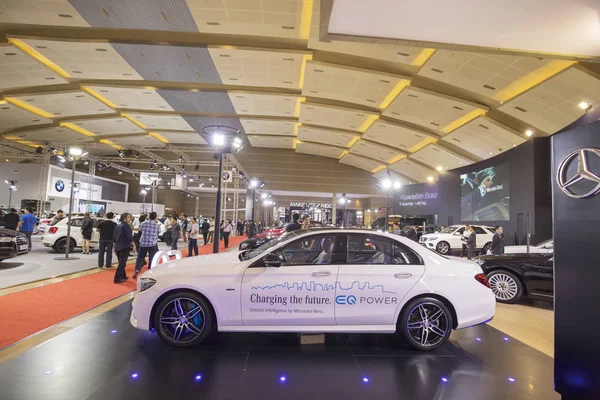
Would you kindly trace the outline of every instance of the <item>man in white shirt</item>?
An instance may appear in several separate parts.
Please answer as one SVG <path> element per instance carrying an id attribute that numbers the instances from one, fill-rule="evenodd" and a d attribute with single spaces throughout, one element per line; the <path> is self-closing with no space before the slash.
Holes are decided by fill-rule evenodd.
<path id="1" fill-rule="evenodd" d="M 223 233 L 224 247 L 228 249 L 229 241 L 229 237 L 232 231 L 233 231 L 233 227 L 230 220 L 227 221 L 222 224 L 221 229 Z"/>
<path id="2" fill-rule="evenodd" d="M 192 217 L 191 220 L 190 233 L 188 243 L 188 257 L 192 256 L 192 251 L 196 256 L 199 254 L 197 242 L 198 238 L 199 228 L 196 218 Z"/>
<path id="3" fill-rule="evenodd" d="M 469 237 L 471 233 L 470 229 L 470 225 L 466 225 L 465 230 L 464 228 L 463 234 L 461 239 L 462 243 L 461 253 L 461 257 L 462 259 L 463 255 L 468 253 L 467 243 L 468 237 Z"/>

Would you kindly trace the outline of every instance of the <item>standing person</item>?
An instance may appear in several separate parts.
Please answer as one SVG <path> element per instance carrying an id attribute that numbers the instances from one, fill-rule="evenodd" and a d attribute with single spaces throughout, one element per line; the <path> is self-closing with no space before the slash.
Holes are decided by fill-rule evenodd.
<path id="1" fill-rule="evenodd" d="M 172 220 L 172 216 L 170 215 L 168 216 L 167 216 L 165 221 L 163 222 L 166 230 L 164 236 L 164 240 L 168 246 L 171 246 L 172 242 L 172 234 L 171 230 L 173 225 Z"/>
<path id="2" fill-rule="evenodd" d="M 198 247 L 197 243 L 199 230 L 199 226 L 195 218 L 192 216 L 191 221 L 190 232 L 188 244 L 188 257 L 192 256 L 192 252 L 194 252 L 196 256 L 199 254 Z M 206 239 L 207 241 L 208 230 L 205 234 L 203 227 L 203 235 L 205 243 L 207 245 Z M 208 223 L 205 218 L 203 225 Z"/>
<path id="3" fill-rule="evenodd" d="M 16 231 L 18 226 L 19 226 L 19 221 L 20 219 L 16 209 L 11 207 L 10 212 L 11 213 L 6 214 L 4 218 L 5 222 L 5 229 Z"/>
<path id="4" fill-rule="evenodd" d="M 476 241 L 476 233 L 473 227 L 469 227 L 470 233 L 468 237 L 467 238 L 467 243 L 466 241 L 468 251 L 467 254 L 467 258 L 471 260 L 473 259 L 475 255 Z"/>
<path id="5" fill-rule="evenodd" d="M 406 230 L 407 238 L 409 239 L 417 242 L 418 240 L 418 236 L 414 226 L 408 226 Z"/>
<path id="6" fill-rule="evenodd" d="M 300 214 L 296 213 L 292 215 L 292 222 L 288 223 L 285 228 L 286 232 L 291 232 L 297 230 L 302 229 L 302 227 L 299 222 Z"/>
<path id="7" fill-rule="evenodd" d="M 228 249 L 229 243 L 229 237 L 232 231 L 233 231 L 233 227 L 231 223 L 231 220 L 226 221 L 228 222 L 223 222 L 221 229 L 223 233 L 222 234 L 224 242 L 224 247 Z"/>
<path id="8" fill-rule="evenodd" d="M 31 237 L 34 227 L 35 223 L 37 222 L 37 218 L 33 215 L 31 207 L 27 207 L 24 214 L 20 218 L 20 220 L 17 226 L 17 230 L 24 234 L 28 240 L 28 251 L 31 251 L 32 245 Z"/>
<path id="9" fill-rule="evenodd" d="M 398 235 L 403 236 L 405 235 L 402 235 L 403 230 L 401 229 L 398 223 L 393 223 L 392 229 L 392 233 Z"/>
<path id="10" fill-rule="evenodd" d="M 255 224 L 253 220 L 251 220 L 248 222 L 247 231 L 248 238 L 252 238 L 256 235 L 257 229 Z"/>
<path id="11" fill-rule="evenodd" d="M 136 263 L 133 279 L 136 279 L 141 271 L 146 254 L 148 254 L 148 269 L 151 268 L 153 258 L 158 250 L 158 235 L 160 231 L 160 226 L 156 220 L 157 216 L 157 212 L 151 212 L 149 216 L 149 220 L 143 222 L 140 226 L 141 235 L 140 242 L 140 247 Z"/>
<path id="12" fill-rule="evenodd" d="M 176 250 L 178 249 L 177 244 L 178 241 L 180 236 L 181 231 L 181 227 L 175 217 L 173 217 L 172 224 L 171 233 L 171 237 L 172 241 L 171 248 L 172 250 Z"/>
<path id="13" fill-rule="evenodd" d="M 119 224 L 114 229 L 113 234 L 114 248 L 118 258 L 118 266 L 115 272 L 114 283 L 116 284 L 125 282 L 129 278 L 125 272 L 125 268 L 129 254 L 130 247 L 132 247 L 134 252 L 136 251 L 136 247 L 133 238 L 132 230 L 130 225 L 131 217 L 130 213 L 123 213 Z"/>
<path id="14" fill-rule="evenodd" d="M 504 240 L 503 229 L 501 226 L 496 226 L 495 230 L 495 234 L 493 236 L 491 246 L 491 253 L 495 255 L 500 255 L 504 254 L 505 242 Z"/>
<path id="15" fill-rule="evenodd" d="M 236 225 L 237 231 L 237 235 L 240 236 L 243 234 L 243 224 L 241 220 L 238 220 Z"/>
<path id="16" fill-rule="evenodd" d="M 209 243 L 213 243 L 214 239 L 215 225 L 215 219 L 211 217 L 209 223 L 208 242 Z"/>
<path id="17" fill-rule="evenodd" d="M 222 220 L 220 224 L 219 231 L 219 240 L 223 240 L 223 229 L 225 225 L 225 220 Z"/>
<path id="18" fill-rule="evenodd" d="M 209 242 L 210 235 L 209 237 L 211 225 L 205 217 L 204 219 L 201 227 L 204 243 L 206 246 Z M 192 217 L 192 224 L 194 224 L 196 220 L 196 219 Z"/>
<path id="19" fill-rule="evenodd" d="M 303 221 L 302 225 L 303 229 L 308 229 L 310 226 L 310 220 L 311 222 L 310 216 L 306 215 L 303 220 Z"/>
<path id="20" fill-rule="evenodd" d="M 141 214 L 137 220 L 136 218 L 133 224 L 133 230 L 132 228 L 133 234 L 133 238 L 137 248 L 140 248 L 139 243 L 141 235 L 141 233 L 139 230 L 140 225 L 146 220 L 146 216 L 145 214 Z"/>
<path id="21" fill-rule="evenodd" d="M 90 254 L 90 244 L 92 236 L 93 230 L 93 222 L 91 218 L 91 212 L 86 212 L 84 215 L 82 224 L 81 229 L 82 239 L 83 237 L 82 244 L 82 254 Z"/>
<path id="22" fill-rule="evenodd" d="M 187 242 L 188 238 L 189 222 L 188 216 L 184 214 L 183 216 L 181 228 L 183 239 L 184 242 Z"/>
<path id="23" fill-rule="evenodd" d="M 468 238 L 471 233 L 471 226 L 467 224 L 464 229 L 463 234 L 461 238 L 462 245 L 461 249 L 461 253 L 460 257 L 462 258 L 466 252 L 468 255 L 468 244 L 467 246 Z"/>
<path id="24" fill-rule="evenodd" d="M 98 268 L 107 268 L 111 267 L 112 263 L 113 241 L 113 234 L 114 230 L 117 225 L 113 220 L 115 214 L 109 211 L 106 215 L 106 219 L 98 224 L 97 228 L 97 232 L 99 232 Z M 106 252 L 106 258 L 104 257 Z"/>

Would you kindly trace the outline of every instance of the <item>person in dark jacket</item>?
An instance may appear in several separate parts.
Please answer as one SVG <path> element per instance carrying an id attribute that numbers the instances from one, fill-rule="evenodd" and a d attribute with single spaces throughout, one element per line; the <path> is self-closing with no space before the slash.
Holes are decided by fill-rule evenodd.
<path id="1" fill-rule="evenodd" d="M 99 232 L 98 268 L 109 268 L 112 264 L 113 242 L 113 232 L 117 224 L 112 220 L 114 217 L 114 213 L 109 212 L 105 215 L 107 219 L 99 223 L 96 230 Z M 106 258 L 104 257 L 106 252 Z"/>
<path id="2" fill-rule="evenodd" d="M 495 228 L 495 233 L 493 236 L 491 246 L 491 250 L 492 254 L 496 255 L 500 255 L 504 254 L 505 242 L 504 240 L 503 229 L 500 225 Z"/>
<path id="3" fill-rule="evenodd" d="M 181 227 L 177 218 L 173 217 L 172 220 L 171 234 L 172 239 L 171 248 L 172 250 L 176 250 L 178 249 L 177 244 L 178 241 L 181 233 Z"/>
<path id="4" fill-rule="evenodd" d="M 84 216 L 81 228 L 81 233 L 83 238 L 82 245 L 82 254 L 90 254 L 90 246 L 93 230 L 93 222 L 91 218 L 91 212 L 86 212 Z"/>
<path id="5" fill-rule="evenodd" d="M 302 226 L 299 222 L 300 215 L 298 213 L 294 213 L 292 217 L 292 222 L 291 222 L 286 225 L 286 232 L 291 232 L 297 230 L 302 229 Z"/>
<path id="6" fill-rule="evenodd" d="M 243 224 L 241 220 L 238 220 L 237 224 L 236 225 L 237 235 L 240 236 L 243 234 L 244 225 Z"/>
<path id="7" fill-rule="evenodd" d="M 257 231 L 255 230 L 257 229 L 255 224 L 253 220 L 251 220 L 248 222 L 247 231 L 248 238 L 251 238 L 255 236 Z"/>
<path id="8" fill-rule="evenodd" d="M 476 241 L 476 234 L 474 229 L 471 225 L 469 228 L 470 231 L 470 235 L 468 236 L 466 240 L 467 250 L 467 257 L 470 261 L 471 260 L 473 259 L 475 255 Z"/>
<path id="9" fill-rule="evenodd" d="M 416 231 L 414 227 L 410 226 L 406 229 L 407 238 L 414 241 L 418 241 L 418 236 Z"/>
<path id="10" fill-rule="evenodd" d="M 15 208 L 11 208 L 9 213 L 4 216 L 5 225 L 5 229 L 16 231 L 20 218 Z"/>
<path id="11" fill-rule="evenodd" d="M 209 243 L 209 239 L 208 234 L 209 236 L 210 226 L 211 226 L 207 219 L 205 218 L 201 226 L 201 231 L 203 236 L 204 244 L 205 245 L 207 245 Z"/>
<path id="12" fill-rule="evenodd" d="M 129 278 L 125 272 L 125 268 L 129 254 L 130 246 L 136 253 L 136 247 L 133 238 L 132 230 L 130 225 L 131 217 L 130 213 L 123 213 L 119 224 L 114 228 L 113 235 L 114 248 L 118 258 L 118 266 L 114 278 L 114 283 L 123 283 Z"/>

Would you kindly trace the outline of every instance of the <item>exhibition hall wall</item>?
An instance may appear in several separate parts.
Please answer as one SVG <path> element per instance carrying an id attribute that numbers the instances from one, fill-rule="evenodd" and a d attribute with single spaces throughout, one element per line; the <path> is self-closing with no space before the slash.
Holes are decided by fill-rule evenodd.
<path id="1" fill-rule="evenodd" d="M 519 146 L 487 160 L 440 174 L 438 185 L 439 211 L 439 223 L 444 225 L 464 223 L 473 223 L 491 226 L 503 225 L 506 244 L 526 244 L 526 215 L 530 215 L 532 245 L 552 237 L 552 216 L 550 156 L 550 138 L 535 138 Z"/>
<path id="2" fill-rule="evenodd" d="M 17 190 L 12 192 L 11 205 L 16 208 L 21 208 L 21 199 L 37 199 L 41 172 L 41 165 L 37 164 L 13 163 L 0 163 L 0 175 L 2 178 L 0 184 L 0 204 L 8 206 L 9 196 L 9 185 L 4 182 L 5 180 L 12 181 L 16 181 Z"/>

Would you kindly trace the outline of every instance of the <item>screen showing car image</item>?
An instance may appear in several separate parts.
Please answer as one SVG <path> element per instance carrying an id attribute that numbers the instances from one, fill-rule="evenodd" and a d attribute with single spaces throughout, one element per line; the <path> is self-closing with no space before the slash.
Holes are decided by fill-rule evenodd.
<path id="1" fill-rule="evenodd" d="M 105 214 L 107 205 L 106 202 L 99 202 L 95 201 L 90 204 L 90 209 L 88 210 L 94 214 L 98 214 L 103 215 Z M 87 200 L 79 200 L 79 212 L 86 212 L 88 203 Z"/>
<path id="2" fill-rule="evenodd" d="M 486 168 L 479 171 L 461 175 L 461 221 L 502 221 L 509 220 L 510 216 L 509 174 L 510 174 L 508 163 L 498 165 Z"/>

